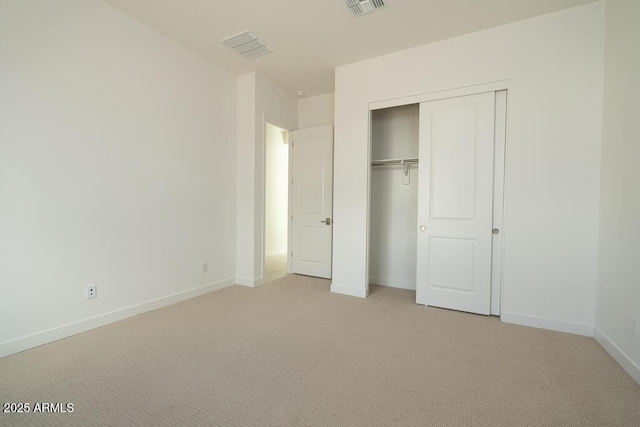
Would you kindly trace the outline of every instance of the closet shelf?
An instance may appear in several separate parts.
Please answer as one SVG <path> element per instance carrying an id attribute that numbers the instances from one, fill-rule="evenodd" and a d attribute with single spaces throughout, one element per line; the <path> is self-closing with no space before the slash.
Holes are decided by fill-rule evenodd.
<path id="1" fill-rule="evenodd" d="M 401 165 L 401 166 L 413 164 L 419 164 L 419 158 L 408 158 L 406 159 L 387 159 L 373 160 L 371 163 L 372 166 L 397 165 Z"/>

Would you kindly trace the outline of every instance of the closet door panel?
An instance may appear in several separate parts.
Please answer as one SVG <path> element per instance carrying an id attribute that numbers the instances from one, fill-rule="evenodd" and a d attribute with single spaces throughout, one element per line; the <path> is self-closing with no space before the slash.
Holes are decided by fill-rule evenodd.
<path id="1" fill-rule="evenodd" d="M 477 159 L 476 142 L 477 126 L 475 105 L 465 105 L 458 108 L 447 108 L 437 109 L 432 112 L 432 127 L 430 176 L 431 186 L 430 215 L 432 219 L 473 219 L 475 214 L 475 176 Z"/>
<path id="2" fill-rule="evenodd" d="M 493 92 L 429 102 L 420 104 L 420 161 L 418 218 L 417 303 L 489 315 L 491 290 L 491 245 L 492 233 L 494 114 L 495 98 Z"/>
<path id="3" fill-rule="evenodd" d="M 448 290 L 453 289 L 461 291 L 473 292 L 475 287 L 473 274 L 474 270 L 473 262 L 476 257 L 475 250 L 476 239 L 457 239 L 434 237 L 429 238 L 429 239 L 429 246 L 428 250 L 429 258 L 428 263 L 430 267 L 429 272 L 429 281 L 431 288 Z"/>

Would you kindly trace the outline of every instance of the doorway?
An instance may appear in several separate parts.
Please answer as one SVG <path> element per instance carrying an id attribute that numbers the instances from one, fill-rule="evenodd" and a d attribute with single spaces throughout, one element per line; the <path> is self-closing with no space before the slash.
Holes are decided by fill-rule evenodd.
<path id="1" fill-rule="evenodd" d="M 264 282 L 269 282 L 287 275 L 288 265 L 288 246 L 289 238 L 288 234 L 289 198 L 289 131 L 267 122 L 265 136 L 265 207 Z"/>

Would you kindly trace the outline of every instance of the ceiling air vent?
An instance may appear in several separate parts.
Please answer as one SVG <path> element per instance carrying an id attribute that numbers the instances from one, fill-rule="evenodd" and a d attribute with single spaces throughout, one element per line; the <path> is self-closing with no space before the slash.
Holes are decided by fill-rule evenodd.
<path id="1" fill-rule="evenodd" d="M 386 3 L 386 0 L 344 0 L 347 6 L 351 12 L 353 17 L 357 18 L 388 6 Z"/>
<path id="2" fill-rule="evenodd" d="M 235 50 L 247 59 L 254 59 L 274 51 L 272 49 L 250 32 L 250 30 L 245 30 L 245 31 L 221 40 L 221 43 Z"/>

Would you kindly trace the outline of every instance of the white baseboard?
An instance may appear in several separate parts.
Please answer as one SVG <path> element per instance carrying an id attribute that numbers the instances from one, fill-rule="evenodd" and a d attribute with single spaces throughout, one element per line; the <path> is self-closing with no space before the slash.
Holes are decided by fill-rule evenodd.
<path id="1" fill-rule="evenodd" d="M 227 287 L 236 283 L 234 279 L 226 279 L 211 284 L 159 298 L 154 300 L 120 309 L 107 313 L 50 329 L 6 342 L 0 343 L 0 357 L 6 356 L 40 346 L 64 338 L 150 311 Z"/>
<path id="2" fill-rule="evenodd" d="M 406 281 L 386 278 L 370 277 L 369 280 L 370 284 L 396 288 L 400 289 L 411 290 L 416 290 L 416 282 Z"/>
<path id="3" fill-rule="evenodd" d="M 363 298 L 367 298 L 368 290 L 361 288 L 357 288 L 338 285 L 332 283 L 330 289 L 331 293 L 336 293 L 346 295 Z"/>
<path id="4" fill-rule="evenodd" d="M 633 379 L 640 385 L 640 367 L 621 349 L 607 336 L 600 330 L 596 327 L 594 330 L 594 337 L 596 340 Z"/>
<path id="5" fill-rule="evenodd" d="M 512 323 L 520 325 L 534 327 L 556 331 L 592 337 L 594 332 L 594 325 L 566 321 L 521 314 L 505 312 L 503 311 L 500 317 L 503 322 L 508 323 Z"/>
<path id="6" fill-rule="evenodd" d="M 253 288 L 257 287 L 265 283 L 265 282 L 264 278 L 258 279 L 250 279 L 238 277 L 235 279 L 235 283 L 242 286 Z"/>
<path id="7" fill-rule="evenodd" d="M 253 280 L 254 279 L 249 279 L 238 277 L 236 277 L 235 282 L 236 284 L 247 287 L 254 287 Z"/>

